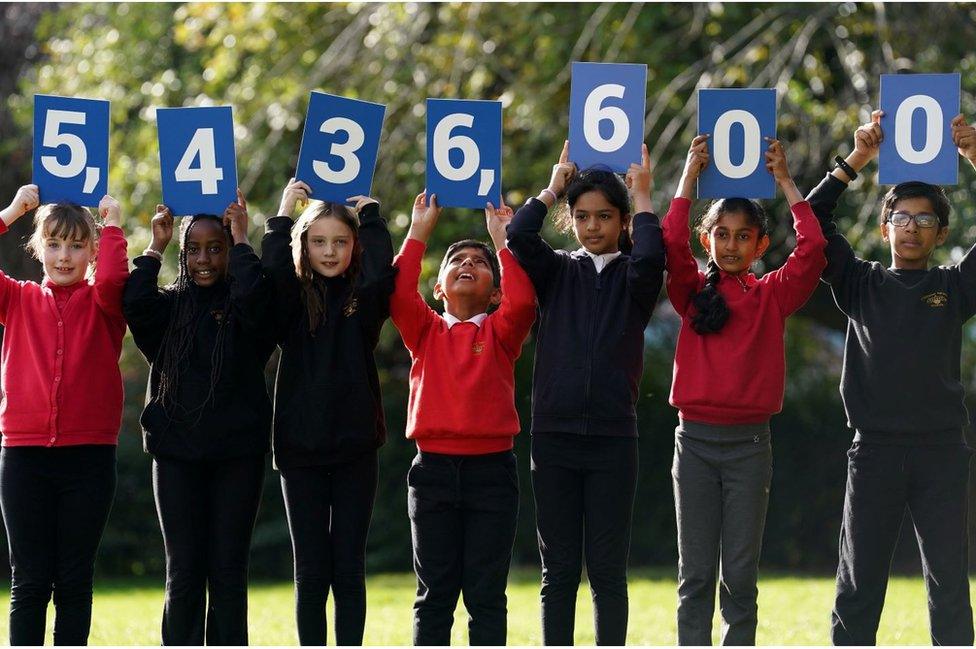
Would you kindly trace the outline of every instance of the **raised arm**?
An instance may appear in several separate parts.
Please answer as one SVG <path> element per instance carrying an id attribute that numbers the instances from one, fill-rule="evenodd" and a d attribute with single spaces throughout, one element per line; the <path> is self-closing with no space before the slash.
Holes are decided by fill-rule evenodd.
<path id="1" fill-rule="evenodd" d="M 158 288 L 158 278 L 163 254 L 173 235 L 174 226 L 172 214 L 165 205 L 157 205 L 155 214 L 151 222 L 152 238 L 150 245 L 145 252 L 134 260 L 134 266 L 125 285 L 122 297 L 123 312 L 136 344 L 150 363 L 154 360 L 170 315 L 171 301 L 168 295 Z"/>
<path id="2" fill-rule="evenodd" d="M 242 325 L 256 334 L 272 336 L 271 329 L 273 318 L 271 282 L 263 272 L 261 260 L 254 251 L 247 236 L 248 228 L 247 202 L 239 188 L 236 202 L 231 203 L 225 210 L 223 217 L 224 225 L 230 228 L 234 244 L 229 253 L 228 264 L 228 272 L 231 279 L 230 288 L 230 300 L 231 306 Z"/>
<path id="3" fill-rule="evenodd" d="M 667 291 L 669 299 L 678 314 L 684 316 L 694 296 L 699 290 L 703 280 L 703 276 L 693 255 L 690 242 L 691 231 L 689 221 L 693 195 L 698 177 L 709 161 L 707 146 L 708 135 L 699 135 L 693 139 L 686 159 L 686 163 L 673 200 L 663 222 L 663 237 L 666 254 L 667 284 Z"/>
<path id="4" fill-rule="evenodd" d="M 963 289 L 966 305 L 964 314 L 967 318 L 976 313 L 976 244 L 974 244 L 959 263 L 960 283 Z M 976 128 L 967 123 L 964 116 L 960 114 L 953 119 L 951 124 L 953 141 L 960 155 L 966 159 L 976 170 Z"/>
<path id="5" fill-rule="evenodd" d="M 101 199 L 98 210 L 104 221 L 104 226 L 101 233 L 95 269 L 94 293 L 96 302 L 103 312 L 119 320 L 123 320 L 122 305 L 122 297 L 129 274 L 126 239 L 120 225 L 120 204 L 113 198 L 107 195 Z"/>
<path id="6" fill-rule="evenodd" d="M 429 206 L 426 201 L 426 191 L 416 196 L 413 206 L 411 227 L 393 264 L 397 271 L 393 293 L 390 300 L 390 313 L 394 323 L 400 333 L 406 347 L 412 352 L 416 350 L 426 330 L 439 316 L 432 310 L 418 290 L 418 284 L 423 256 L 426 249 L 426 245 L 439 217 L 441 209 L 438 205 L 436 195 L 431 196 Z"/>
<path id="7" fill-rule="evenodd" d="M 631 196 L 635 214 L 633 218 L 633 246 L 628 264 L 627 282 L 631 296 L 649 312 L 653 310 L 664 279 L 665 261 L 665 253 L 662 229 L 657 216 L 653 213 L 650 198 L 652 178 L 649 154 L 646 143 L 642 147 L 642 161 L 640 165 L 632 164 L 626 175 L 625 181 Z"/>
<path id="8" fill-rule="evenodd" d="M 29 211 L 36 209 L 39 205 L 39 191 L 36 185 L 29 184 L 19 188 L 10 204 L 0 212 L 0 235 L 5 234 L 12 223 Z M 23 284 L 0 271 L 0 325 L 5 325 L 7 321 L 7 315 L 11 299 L 18 293 Z"/>
<path id="9" fill-rule="evenodd" d="M 386 219 L 382 218 L 379 207 L 379 203 L 374 199 L 366 196 L 355 196 L 348 199 L 356 202 L 355 208 L 359 216 L 359 237 L 362 250 L 362 271 L 360 284 L 364 286 L 372 285 L 391 277 L 391 271 L 394 255 L 393 245 Z"/>
<path id="10" fill-rule="evenodd" d="M 501 337 L 502 342 L 513 358 L 518 358 L 523 343 L 528 334 L 536 315 L 536 297 L 532 281 L 511 251 L 506 248 L 506 229 L 513 218 L 512 209 L 503 204 L 497 209 L 489 203 L 485 211 L 487 227 L 497 252 L 501 273 L 501 287 L 502 297 L 500 306 L 493 316 L 494 325 Z"/>
<path id="11" fill-rule="evenodd" d="M 557 163 L 553 167 L 549 185 L 534 198 L 529 199 L 518 211 L 507 228 L 508 246 L 532 281 L 541 298 L 544 297 L 546 287 L 558 268 L 559 260 L 557 254 L 541 236 L 540 232 L 548 212 L 562 197 L 569 182 L 576 173 L 576 167 L 568 158 L 568 141 L 566 141 Z"/>

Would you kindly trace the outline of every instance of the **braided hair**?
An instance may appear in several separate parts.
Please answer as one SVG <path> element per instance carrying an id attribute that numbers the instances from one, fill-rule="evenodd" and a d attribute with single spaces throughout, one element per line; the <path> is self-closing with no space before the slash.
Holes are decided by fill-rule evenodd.
<path id="1" fill-rule="evenodd" d="M 618 243 L 619 251 L 629 255 L 633 248 L 633 244 L 630 233 L 631 223 L 630 215 L 631 209 L 627 187 L 622 179 L 607 167 L 596 165 L 583 170 L 572 179 L 566 189 L 566 202 L 564 207 L 555 213 L 555 225 L 563 233 L 573 233 L 573 210 L 577 201 L 582 195 L 592 191 L 599 191 L 612 206 L 619 210 L 622 228 Z"/>
<path id="2" fill-rule="evenodd" d="M 692 303 L 694 310 L 691 325 L 694 331 L 701 335 L 720 332 L 730 317 L 730 311 L 724 298 L 718 290 L 720 278 L 720 267 L 709 253 L 705 276 L 705 283 L 701 290 L 693 296 Z M 698 226 L 699 234 L 707 235 L 725 213 L 740 213 L 745 215 L 748 223 L 758 229 L 760 239 L 768 234 L 768 218 L 761 204 L 756 201 L 743 198 L 728 198 L 713 201 L 702 217 Z"/>
<path id="3" fill-rule="evenodd" d="M 178 275 L 175 281 L 165 288 L 172 294 L 172 303 L 168 322 L 154 364 L 159 372 L 158 398 L 170 419 L 192 420 L 191 426 L 198 424 L 205 408 L 214 400 L 215 387 L 219 380 L 222 368 L 224 342 L 230 325 L 230 292 L 227 291 L 221 302 L 212 310 L 219 313 L 216 338 L 211 355 L 211 369 L 209 389 L 204 401 L 195 408 L 189 409 L 177 401 L 180 379 L 192 353 L 197 325 L 206 314 L 199 312 L 200 304 L 187 265 L 187 241 L 191 228 L 200 221 L 209 220 L 221 225 L 228 239 L 228 247 L 232 246 L 233 239 L 228 227 L 223 225 L 221 216 L 209 214 L 199 214 L 183 219 L 180 225 L 180 243 Z"/>
<path id="4" fill-rule="evenodd" d="M 353 237 L 353 248 L 349 266 L 343 274 L 349 281 L 350 288 L 344 308 L 349 307 L 355 298 L 355 284 L 361 270 L 362 262 L 362 248 L 359 235 L 359 220 L 355 213 L 345 205 L 326 201 L 312 204 L 305 209 L 293 227 L 291 245 L 296 274 L 302 289 L 301 295 L 308 319 L 309 332 L 313 333 L 326 318 L 326 301 L 328 286 L 325 278 L 313 270 L 308 250 L 308 231 L 312 224 L 321 219 L 330 218 L 337 219 L 351 230 Z"/>

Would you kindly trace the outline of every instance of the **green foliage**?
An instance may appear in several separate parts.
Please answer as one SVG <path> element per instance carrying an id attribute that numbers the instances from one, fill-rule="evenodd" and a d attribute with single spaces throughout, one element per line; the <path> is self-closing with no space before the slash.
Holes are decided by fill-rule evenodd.
<path id="1" fill-rule="evenodd" d="M 848 151 L 855 126 L 866 120 L 877 99 L 879 74 L 905 69 L 920 72 L 962 71 L 964 113 L 976 118 L 976 52 L 976 9 L 971 5 L 862 4 L 585 3 L 315 4 L 62 4 L 41 16 L 32 47 L 0 77 L 20 79 L 18 89 L 1 100 L 17 127 L 0 145 L 7 169 L 0 181 L 5 196 L 29 178 L 32 95 L 46 93 L 106 98 L 112 101 L 110 191 L 122 201 L 132 256 L 149 242 L 149 217 L 160 198 L 154 110 L 161 106 L 234 105 L 240 185 L 250 200 L 254 242 L 295 167 L 309 90 L 317 89 L 388 105 L 374 184 L 398 243 L 405 233 L 412 196 L 423 188 L 425 97 L 500 99 L 504 107 L 504 186 L 508 202 L 515 206 L 545 185 L 568 128 L 569 64 L 574 60 L 648 63 L 646 131 L 657 178 L 653 204 L 663 214 L 694 131 L 697 88 L 731 86 L 774 87 L 779 91 L 779 130 L 800 188 L 813 187 L 835 153 Z M 825 293 L 790 323 L 787 355 L 791 370 L 784 412 L 773 421 L 776 466 L 765 557 L 778 566 L 830 568 L 835 560 L 848 434 L 837 392 L 842 321 Z M 641 478 L 635 512 L 632 563 L 675 565 L 674 520 L 669 473 L 675 412 L 667 405 L 676 327 L 674 314 L 664 301 L 647 332 L 646 369 L 641 388 Z M 149 466 L 138 439 L 138 419 L 145 387 L 145 363 L 127 339 L 123 362 L 127 399 L 120 455 L 119 494 L 102 549 L 100 573 L 159 574 L 163 560 L 150 491 Z M 369 569 L 409 569 L 411 557 L 404 480 L 414 449 L 403 437 L 409 359 L 391 325 L 385 327 L 378 354 L 390 440 L 382 452 L 380 483 L 368 553 Z M 290 548 L 276 476 L 270 470 L 254 543 L 253 574 L 283 578 L 290 574 Z M 841 224 L 862 256 L 887 260 L 874 226 L 879 192 L 871 171 L 846 195 L 839 211 Z M 449 209 L 432 239 L 422 281 L 428 294 L 439 256 L 449 242 L 469 236 L 488 239 L 480 213 Z M 974 237 L 972 171 L 966 164 L 951 198 L 955 207 L 953 233 L 938 262 L 956 260 Z M 523 495 L 516 561 L 536 563 L 534 514 L 528 470 L 528 435 L 517 438 Z M 780 198 L 769 205 L 776 224 L 766 265 L 777 267 L 792 248 L 792 227 Z M 517 403 L 524 422 L 529 422 L 532 342 L 517 365 Z M 8 237 L 1 250 L 5 271 L 19 254 Z M 545 234 L 557 247 L 572 244 L 548 225 Z M 170 247 L 163 277 L 175 275 L 175 246 Z M 976 346 L 969 340 L 963 355 L 971 368 Z M 973 392 L 971 370 L 963 377 Z"/>

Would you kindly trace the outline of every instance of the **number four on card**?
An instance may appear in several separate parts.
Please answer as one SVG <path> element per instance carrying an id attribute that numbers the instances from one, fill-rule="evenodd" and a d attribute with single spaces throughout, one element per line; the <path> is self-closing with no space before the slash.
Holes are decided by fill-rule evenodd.
<path id="1" fill-rule="evenodd" d="M 90 207 L 97 206 L 102 196 L 108 193 L 108 166 L 110 101 L 42 95 L 34 95 L 34 108 L 33 182 L 38 186 L 41 203 L 51 203 L 63 200 Z"/>
<path id="2" fill-rule="evenodd" d="M 499 205 L 501 200 L 501 101 L 427 99 L 427 144 L 426 189 L 428 196 L 436 193 L 439 205 L 480 209 L 488 202 Z"/>
<path id="3" fill-rule="evenodd" d="M 349 196 L 371 195 L 371 184 L 376 162 L 385 110 L 383 105 L 341 97 L 319 92 L 311 92 L 296 172 L 296 179 L 307 183 L 312 190 L 312 198 L 344 204 Z"/>
<path id="4" fill-rule="evenodd" d="M 161 108 L 156 111 L 158 131 L 163 201 L 175 216 L 184 216 L 202 213 L 221 215 L 228 205 L 236 200 L 237 174 L 232 108 L 228 106 L 217 107 Z"/>

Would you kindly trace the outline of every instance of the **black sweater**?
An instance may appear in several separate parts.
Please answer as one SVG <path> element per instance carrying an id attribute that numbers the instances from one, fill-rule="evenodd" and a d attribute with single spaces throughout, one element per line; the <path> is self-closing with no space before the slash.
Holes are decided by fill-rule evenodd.
<path id="1" fill-rule="evenodd" d="M 362 269 L 353 287 L 345 277 L 315 279 L 325 291 L 326 311 L 316 330 L 310 332 L 300 284 L 296 276 L 290 246 L 292 221 L 288 216 L 269 219 L 262 245 L 262 258 L 268 275 L 274 278 L 277 316 L 276 335 L 282 350 L 275 384 L 273 439 L 275 462 L 281 468 L 328 465 L 348 461 L 366 452 L 375 450 L 385 442 L 386 432 L 378 374 L 373 354 L 383 324 L 389 315 L 389 299 L 394 287 L 393 246 L 386 224 L 374 203 L 362 209 L 359 236 L 362 249 Z"/>
<path id="2" fill-rule="evenodd" d="M 830 286 L 837 306 L 849 317 L 840 390 L 850 427 L 857 429 L 860 440 L 887 443 L 901 442 L 922 443 L 960 442 L 969 418 L 964 402 L 964 389 L 960 379 L 962 325 L 976 312 L 976 254 L 971 248 L 958 265 L 934 267 L 927 270 L 896 270 L 857 258 L 847 240 L 837 230 L 832 218 L 838 198 L 848 185 L 829 174 L 807 197 L 819 219 L 827 242 L 827 267 L 821 279 Z"/>
<path id="3" fill-rule="evenodd" d="M 590 435 L 637 437 L 636 404 L 643 365 L 644 332 L 661 290 L 665 265 L 665 251 L 658 216 L 648 213 L 635 214 L 633 233 L 634 246 L 630 256 L 622 254 L 607 264 L 599 275 L 590 256 L 580 252 L 554 251 L 539 234 L 548 211 L 544 203 L 533 198 L 517 211 L 507 230 L 508 246 L 531 279 L 538 295 L 539 312 L 533 383 L 532 434 L 557 432 Z"/>
<path id="4" fill-rule="evenodd" d="M 161 344 L 175 300 L 172 289 L 157 287 L 160 261 L 151 256 L 137 256 L 123 295 L 123 310 L 137 346 L 151 366 L 145 407 L 140 419 L 143 430 L 145 450 L 154 456 L 187 461 L 214 460 L 266 454 L 269 448 L 271 409 L 264 373 L 265 366 L 275 347 L 270 324 L 270 284 L 263 276 L 260 260 L 249 245 L 239 244 L 230 249 L 228 265 L 229 281 L 205 288 L 191 284 L 189 289 L 197 300 L 194 337 L 189 357 L 179 377 L 175 412 L 167 412 L 160 398 L 158 358 Z M 225 329 L 220 374 L 209 401 L 213 352 L 218 332 L 218 318 L 230 318 Z M 219 310 L 230 292 L 228 314 Z"/>

